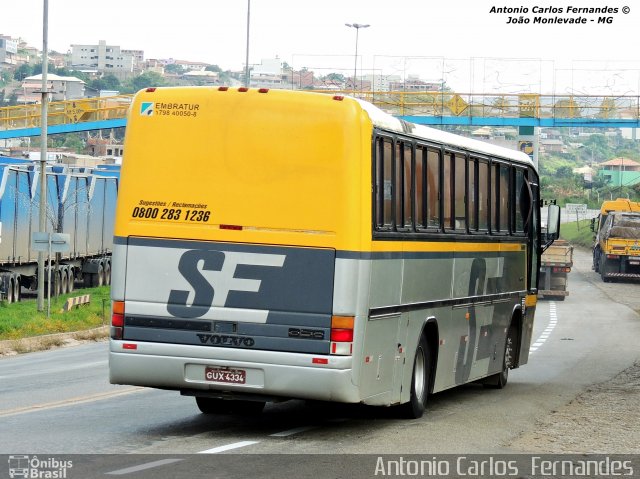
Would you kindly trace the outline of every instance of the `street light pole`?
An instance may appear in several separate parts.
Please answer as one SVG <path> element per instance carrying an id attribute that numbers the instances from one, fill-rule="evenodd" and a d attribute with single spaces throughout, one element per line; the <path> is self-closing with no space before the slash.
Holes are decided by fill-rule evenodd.
<path id="1" fill-rule="evenodd" d="M 251 0 L 247 0 L 247 12 L 246 45 L 246 50 L 245 73 L 245 84 L 244 86 L 248 88 L 250 83 L 249 56 L 250 24 L 250 6 Z"/>
<path id="2" fill-rule="evenodd" d="M 350 24 L 346 23 L 344 24 L 348 27 L 356 28 L 355 54 L 354 65 L 353 89 L 355 93 L 356 87 L 357 66 L 358 48 L 358 44 L 359 28 L 367 28 L 371 25 L 367 24 L 360 24 L 356 23 Z"/>
<path id="3" fill-rule="evenodd" d="M 47 84 L 48 62 L 48 0 L 43 0 L 43 31 L 42 76 L 41 109 L 41 141 L 40 164 L 40 190 L 39 213 L 39 232 L 46 232 L 46 173 L 47 151 L 47 130 L 48 124 L 47 120 L 48 108 Z M 45 260 L 44 251 L 38 251 L 38 280 L 37 307 L 38 311 L 44 311 L 44 280 Z"/>

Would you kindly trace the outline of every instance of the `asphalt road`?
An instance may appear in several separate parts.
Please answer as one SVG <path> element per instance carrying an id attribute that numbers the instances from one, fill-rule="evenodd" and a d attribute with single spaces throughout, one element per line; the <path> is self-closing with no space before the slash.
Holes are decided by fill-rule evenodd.
<path id="1" fill-rule="evenodd" d="M 200 453 L 230 453 L 248 457 L 239 463 L 237 472 L 251 466 L 255 453 L 261 465 L 274 474 L 300 465 L 300 459 L 279 459 L 271 455 L 284 453 L 297 454 L 492 454 L 528 452 L 513 444 L 519 436 L 535 428 L 536 421 L 566 404 L 591 385 L 607 381 L 640 358 L 636 338 L 640 337 L 640 320 L 632 309 L 616 300 L 596 283 L 583 265 L 582 271 L 576 269 L 570 276 L 570 296 L 563 302 L 539 301 L 534 334 L 537 340 L 528 365 L 511 372 L 508 386 L 500 391 L 469 385 L 431 396 L 428 412 L 422 419 L 411 421 L 397 419 L 393 408 L 376 408 L 357 405 L 309 405 L 301 401 L 291 401 L 267 406 L 262 416 L 247 418 L 199 414 L 193 399 L 171 392 L 110 385 L 107 378 L 107 343 L 99 343 L 0 359 L 0 454 L 155 454 L 137 459 L 132 456 L 114 465 L 100 455 L 95 461 L 105 471 L 122 471 L 131 465 L 161 462 L 148 469 L 120 473 L 126 476 L 163 477 L 183 477 L 176 472 L 191 460 L 178 455 Z M 355 464 L 338 470 L 354 478 L 349 469 L 360 470 Z M 191 472 L 207 470 L 207 462 L 198 467 L 194 461 Z"/>

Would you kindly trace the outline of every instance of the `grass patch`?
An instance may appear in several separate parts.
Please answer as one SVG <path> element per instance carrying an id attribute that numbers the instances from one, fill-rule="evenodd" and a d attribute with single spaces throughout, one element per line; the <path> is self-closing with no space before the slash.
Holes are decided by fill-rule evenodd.
<path id="1" fill-rule="evenodd" d="M 594 239 L 594 233 L 590 230 L 591 219 L 585 219 L 577 222 L 562 223 L 560 230 L 560 237 L 568 241 L 575 246 L 579 246 L 590 249 L 592 247 Z"/>
<path id="2" fill-rule="evenodd" d="M 105 286 L 96 288 L 80 289 L 68 294 L 51 298 L 50 317 L 47 319 L 47 302 L 45 298 L 45 312 L 37 312 L 37 301 L 33 299 L 24 300 L 20 302 L 11 304 L 0 302 L 0 340 L 17 340 L 23 338 L 51 334 L 86 330 L 95 328 L 108 324 L 108 317 L 110 309 L 110 286 Z M 91 297 L 91 303 L 74 308 L 68 312 L 61 312 L 67 298 L 83 295 L 88 293 Z"/>

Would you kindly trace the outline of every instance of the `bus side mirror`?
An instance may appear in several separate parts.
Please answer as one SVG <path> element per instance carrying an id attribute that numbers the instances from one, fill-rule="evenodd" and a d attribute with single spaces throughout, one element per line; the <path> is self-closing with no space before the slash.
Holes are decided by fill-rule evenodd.
<path id="1" fill-rule="evenodd" d="M 560 207 L 557 205 L 549 205 L 548 208 L 547 224 L 546 241 L 551 242 L 559 238 L 560 228 Z"/>
<path id="2" fill-rule="evenodd" d="M 592 218 L 590 222 L 590 230 L 593 232 L 595 232 L 595 224 L 596 218 Z"/>

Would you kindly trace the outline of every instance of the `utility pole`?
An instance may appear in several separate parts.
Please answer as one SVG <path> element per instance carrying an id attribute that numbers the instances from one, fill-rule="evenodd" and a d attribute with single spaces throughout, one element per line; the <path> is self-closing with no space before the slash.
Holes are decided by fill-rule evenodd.
<path id="1" fill-rule="evenodd" d="M 41 140 L 40 163 L 40 190 L 39 213 L 39 232 L 46 232 L 46 174 L 47 152 L 47 132 L 48 124 L 47 120 L 48 108 L 47 76 L 48 70 L 48 0 L 43 0 L 43 41 L 42 64 L 41 113 Z M 44 285 L 45 253 L 42 251 L 38 251 L 38 283 L 37 306 L 38 311 L 44 311 Z"/>

